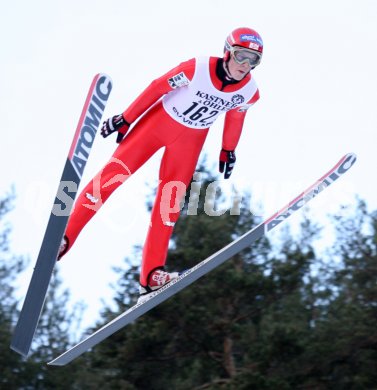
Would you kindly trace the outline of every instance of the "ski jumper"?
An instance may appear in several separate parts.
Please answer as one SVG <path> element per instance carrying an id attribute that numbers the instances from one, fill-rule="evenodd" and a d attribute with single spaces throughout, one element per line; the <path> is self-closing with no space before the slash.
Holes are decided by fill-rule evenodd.
<path id="1" fill-rule="evenodd" d="M 191 180 L 209 128 L 220 114 L 225 113 L 225 117 L 222 146 L 226 150 L 234 150 L 238 143 L 247 109 L 258 100 L 259 94 L 255 81 L 249 74 L 239 82 L 222 87 L 222 82 L 216 74 L 216 67 L 221 59 L 214 57 L 187 60 L 151 83 L 123 113 L 123 117 L 129 124 L 137 121 L 130 132 L 119 145 L 110 160 L 96 176 L 91 180 L 78 197 L 65 232 L 70 248 L 83 228 L 115 190 L 156 152 L 161 148 L 165 148 L 160 167 L 158 188 L 151 216 L 151 221 L 143 251 L 140 284 L 146 286 L 150 272 L 165 265 L 169 241 L 180 212 L 179 205 Z"/>

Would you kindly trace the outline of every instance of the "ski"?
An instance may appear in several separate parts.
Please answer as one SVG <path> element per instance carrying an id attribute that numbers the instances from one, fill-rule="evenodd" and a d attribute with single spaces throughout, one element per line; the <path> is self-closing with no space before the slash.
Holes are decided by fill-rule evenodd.
<path id="1" fill-rule="evenodd" d="M 13 334 L 10 347 L 18 353 L 26 357 L 28 355 L 43 307 L 55 263 L 57 258 L 59 247 L 65 231 L 68 220 L 87 160 L 107 102 L 112 88 L 112 82 L 109 76 L 102 74 L 97 74 L 93 79 L 79 120 L 63 171 L 40 250 L 27 292 L 19 318 Z"/>
<path id="2" fill-rule="evenodd" d="M 351 153 L 346 155 L 327 173 L 323 176 L 310 187 L 295 198 L 289 204 L 257 226 L 252 229 L 217 252 L 182 274 L 177 278 L 157 291 L 150 294 L 147 300 L 130 308 L 126 311 L 82 341 L 47 364 L 52 365 L 63 366 L 75 359 L 114 333 L 135 320 L 142 315 L 188 286 L 232 257 L 272 230 L 296 211 L 300 209 L 306 204 L 350 169 L 356 160 L 356 156 Z"/>

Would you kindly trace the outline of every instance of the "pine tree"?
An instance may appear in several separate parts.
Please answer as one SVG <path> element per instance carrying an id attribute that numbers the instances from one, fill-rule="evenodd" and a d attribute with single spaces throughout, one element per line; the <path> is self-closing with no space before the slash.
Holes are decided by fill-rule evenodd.
<path id="1" fill-rule="evenodd" d="M 0 357 L 0 388 L 17 389 L 23 382 L 24 377 L 28 374 L 23 366 L 21 358 L 10 350 L 10 345 L 12 326 L 15 319 L 15 313 L 17 302 L 14 296 L 15 289 L 14 284 L 15 278 L 26 267 L 26 260 L 19 256 L 15 256 L 11 254 L 9 245 L 11 229 L 9 223 L 6 222 L 7 214 L 12 210 L 15 197 L 14 189 L 4 196 L 0 198 L 0 278 L 1 282 L 0 295 L 0 348 L 1 352 Z"/>
<path id="2" fill-rule="evenodd" d="M 30 356 L 28 358 L 29 364 L 33 365 L 35 372 L 33 379 L 30 384 L 36 389 L 50 389 L 54 388 L 67 389 L 65 388 L 73 389 L 78 378 L 80 378 L 82 368 L 79 362 L 73 362 L 70 366 L 62 367 L 57 367 L 47 366 L 47 362 L 51 360 L 67 348 L 75 340 L 73 331 L 80 322 L 82 306 L 80 304 L 76 304 L 71 311 L 67 309 L 70 299 L 70 295 L 68 289 L 62 289 L 62 281 L 56 268 L 53 273 L 45 303 L 37 328 Z"/>
<path id="3" fill-rule="evenodd" d="M 311 360 L 312 364 L 310 375 L 317 377 L 317 383 L 327 388 L 352 389 L 374 389 L 377 382 L 377 333 L 376 329 L 377 309 L 377 286 L 376 282 L 377 260 L 377 212 L 369 213 L 364 202 L 360 201 L 354 214 L 346 218 L 334 218 L 337 228 L 337 239 L 331 254 L 332 259 L 339 260 L 334 267 L 327 267 L 327 281 L 332 287 L 326 291 L 328 303 L 323 311 L 322 317 L 316 322 L 316 337 L 313 344 Z"/>
<path id="4" fill-rule="evenodd" d="M 261 326 L 269 314 L 268 309 L 287 294 L 301 287 L 303 275 L 307 272 L 312 253 L 303 256 L 295 246 L 295 260 L 287 260 L 292 250 L 275 265 L 269 257 L 270 245 L 267 239 L 262 239 L 204 278 L 141 318 L 137 323 L 116 334 L 99 346 L 89 359 L 93 359 L 91 365 L 107 370 L 102 385 L 106 388 L 118 387 L 144 389 L 152 383 L 154 389 L 172 388 L 176 389 L 213 388 L 217 386 L 228 386 L 238 388 L 260 383 L 260 373 L 253 374 L 255 367 L 268 366 L 268 360 L 256 350 L 259 345 L 262 351 L 264 347 L 259 341 Z M 216 217 L 207 215 L 206 209 L 214 210 L 213 204 L 224 205 L 224 199 L 206 190 L 215 178 L 204 172 L 200 191 L 196 190 L 197 199 L 187 199 L 173 236 L 168 261 L 169 266 L 175 269 L 185 269 L 210 255 L 259 222 L 248 211 L 244 201 L 240 208 L 240 215 L 232 215 L 228 212 Z M 134 303 L 137 297 L 137 267 L 133 266 L 123 271 L 116 299 L 119 309 L 116 313 L 106 312 L 106 321 Z M 267 382 L 274 387 L 279 381 L 273 378 Z M 198 206 L 198 212 L 193 214 L 193 204 Z"/>
<path id="5" fill-rule="evenodd" d="M 75 320 L 80 318 L 78 308 L 70 312 L 66 308 L 69 297 L 68 291 L 60 291 L 61 280 L 55 271 L 37 331 L 30 356 L 26 359 L 10 349 L 10 345 L 13 329 L 18 319 L 17 301 L 15 297 L 15 278 L 25 269 L 27 262 L 24 257 L 13 255 L 9 246 L 11 229 L 6 220 L 8 213 L 12 210 L 16 194 L 12 191 L 0 199 L 0 277 L 1 281 L 0 298 L 0 374 L 0 388 L 8 390 L 17 389 L 72 389 L 76 377 L 81 376 L 81 371 L 77 365 L 73 364 L 69 367 L 57 370 L 46 365 L 49 360 L 59 352 L 67 347 L 70 340 L 68 335 Z"/>
<path id="6" fill-rule="evenodd" d="M 86 368 L 87 388 L 139 390 L 144 389 L 218 389 L 237 390 L 260 389 L 370 389 L 375 382 L 376 342 L 375 320 L 376 316 L 376 289 L 375 276 L 377 229 L 376 215 L 367 213 L 362 204 L 357 214 L 346 220 L 336 220 L 340 233 L 332 256 L 342 260 L 335 268 L 332 258 L 318 258 L 314 249 L 314 242 L 319 236 L 320 229 L 308 220 L 304 220 L 299 235 L 293 235 L 288 228 L 283 229 L 280 242 L 272 245 L 265 237 L 175 296 L 103 342 L 92 351 L 79 360 Z M 169 269 L 185 269 L 210 255 L 259 222 L 245 208 L 246 197 L 240 204 L 240 216 L 228 212 L 216 217 L 207 215 L 205 210 L 219 210 L 224 204 L 224 199 L 213 191 L 214 187 L 206 188 L 215 179 L 205 171 L 202 178 L 202 184 L 195 183 L 194 197 L 187 198 L 173 235 L 168 260 Z M 138 266 L 127 258 L 125 266 L 118 269 L 120 277 L 115 296 L 117 310 L 106 309 L 98 326 L 109 321 L 135 303 L 138 296 Z M 141 248 L 135 248 L 135 257 L 140 257 Z"/>

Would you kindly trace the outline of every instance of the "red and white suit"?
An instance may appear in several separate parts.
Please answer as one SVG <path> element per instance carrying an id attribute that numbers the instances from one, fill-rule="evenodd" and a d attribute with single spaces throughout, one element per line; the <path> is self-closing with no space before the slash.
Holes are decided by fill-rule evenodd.
<path id="1" fill-rule="evenodd" d="M 191 180 L 204 142 L 210 126 L 221 113 L 225 113 L 225 118 L 222 145 L 223 149 L 231 151 L 235 149 L 238 143 L 247 109 L 259 99 L 259 93 L 255 82 L 250 74 L 237 83 L 223 85 L 216 70 L 222 59 L 215 57 L 188 60 L 152 82 L 123 113 L 123 117 L 129 124 L 139 119 L 130 132 L 116 149 L 111 159 L 83 190 L 77 200 L 65 233 L 71 247 L 82 229 L 116 188 L 148 160 L 159 148 L 165 148 L 160 167 L 159 184 L 151 218 L 151 222 L 144 247 L 140 279 L 140 284 L 146 286 L 149 273 L 156 268 L 163 267 L 166 261 L 168 246 L 174 225 L 179 216 L 179 202 Z"/>

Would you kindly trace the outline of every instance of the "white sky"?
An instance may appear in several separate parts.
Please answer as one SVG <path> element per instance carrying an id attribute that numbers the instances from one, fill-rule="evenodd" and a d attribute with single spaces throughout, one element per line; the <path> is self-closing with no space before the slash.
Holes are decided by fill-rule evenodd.
<path id="1" fill-rule="evenodd" d="M 228 191 L 232 184 L 254 192 L 253 205 L 262 204 L 265 218 L 321 176 L 347 152 L 358 154 L 358 162 L 347 175 L 313 202 L 311 213 L 318 219 L 339 208 L 339 204 L 351 202 L 355 194 L 366 200 L 371 209 L 377 209 L 375 173 L 377 166 L 376 140 L 377 108 L 377 2 L 373 0 L 314 0 L 262 1 L 240 0 L 235 3 L 216 0 L 181 2 L 172 0 L 143 2 L 112 0 L 100 1 L 20 1 L 1 1 L 0 22 L 1 73 L 0 92 L 1 141 L 0 164 L 1 173 L 0 194 L 4 194 L 13 183 L 17 193 L 16 207 L 10 216 L 13 227 L 12 248 L 15 253 L 30 255 L 31 265 L 20 281 L 20 297 L 25 294 L 39 249 L 63 167 L 89 85 L 94 74 L 104 72 L 112 76 L 114 87 L 104 117 L 122 112 L 151 81 L 184 60 L 201 55 L 221 55 L 226 34 L 238 26 L 249 26 L 261 33 L 265 46 L 263 62 L 253 73 L 261 90 L 261 100 L 248 113 L 241 142 L 237 150 L 238 161 L 231 181 L 223 184 Z M 143 242 L 148 223 L 145 200 L 150 191 L 146 185 L 157 183 L 159 153 L 143 167 L 129 182 L 116 192 L 100 213 L 86 228 L 71 251 L 58 266 L 65 284 L 71 291 L 74 300 L 84 300 L 88 305 L 83 324 L 89 326 L 97 317 L 103 299 L 110 304 L 113 294 L 108 284 L 118 279 L 110 268 L 123 264 L 122 259 L 132 253 L 132 246 Z M 115 139 L 102 139 L 98 134 L 82 183 L 86 183 L 110 157 L 115 147 Z M 204 148 L 210 165 L 217 166 L 223 119 L 219 119 L 213 127 Z"/>

